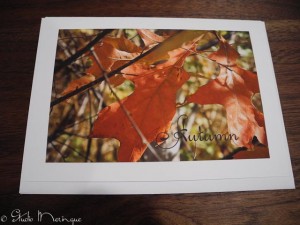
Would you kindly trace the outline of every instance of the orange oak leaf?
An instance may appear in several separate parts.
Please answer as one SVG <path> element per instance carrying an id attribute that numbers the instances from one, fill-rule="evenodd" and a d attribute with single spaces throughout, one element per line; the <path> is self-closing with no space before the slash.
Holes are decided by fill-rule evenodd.
<path id="1" fill-rule="evenodd" d="M 225 107 L 229 133 L 237 135 L 239 140 L 232 139 L 232 142 L 236 145 L 241 147 L 244 146 L 248 148 L 252 148 L 252 140 L 255 135 L 261 143 L 267 145 L 267 141 L 263 114 L 258 111 L 253 105 L 251 101 L 252 95 L 259 91 L 258 83 L 256 74 L 245 70 L 235 65 L 239 55 L 224 39 L 220 39 L 220 46 L 219 50 L 209 55 L 209 57 L 217 62 L 220 66 L 220 75 L 215 79 L 202 86 L 192 95 L 187 97 L 187 103 L 210 104 L 220 104 Z"/>
<path id="2" fill-rule="evenodd" d="M 182 47 L 183 44 L 196 39 L 199 41 L 202 41 L 202 44 L 206 43 L 210 43 L 211 37 L 205 37 L 205 34 L 207 34 L 207 31 L 191 30 L 184 30 L 175 33 L 160 44 L 160 47 L 156 49 L 141 59 L 140 62 L 150 65 L 156 62 L 164 60 L 168 60 L 169 58 L 168 52 L 178 48 Z"/>
<path id="3" fill-rule="evenodd" d="M 138 34 L 139 34 L 143 41 L 145 45 L 146 46 L 150 46 L 154 44 L 160 43 L 160 42 L 164 41 L 164 37 L 158 35 L 151 31 L 147 29 L 137 29 Z"/>
<path id="4" fill-rule="evenodd" d="M 218 51 L 215 52 L 210 54 L 209 57 L 211 59 L 216 61 L 220 64 L 229 66 L 231 65 L 235 65 L 236 61 L 240 56 L 238 52 L 230 45 L 228 43 L 224 38 L 220 38 L 220 46 L 218 50 Z"/>
<path id="5" fill-rule="evenodd" d="M 92 74 L 97 78 L 103 76 L 103 72 L 109 72 L 123 65 L 129 61 L 133 59 L 141 53 L 142 49 L 129 40 L 122 36 L 121 38 L 106 37 L 99 43 L 94 46 L 94 51 L 99 61 L 95 57 L 95 56 L 90 53 L 88 55 L 92 62 L 92 66 L 87 69 L 86 72 Z M 112 85 L 116 86 L 124 82 L 125 79 L 122 78 L 122 76 L 117 75 L 109 80 Z"/>
<path id="6" fill-rule="evenodd" d="M 93 61 L 93 66 L 99 67 L 98 68 L 98 70 L 103 70 L 107 72 L 111 72 L 111 67 L 117 62 L 123 62 L 123 64 L 127 63 L 130 59 L 131 60 L 137 56 L 138 56 L 141 51 L 141 49 L 136 46 L 131 42 L 123 37 L 119 38 L 115 38 L 105 37 L 102 42 L 94 46 L 94 50 L 100 62 L 102 68 L 100 68 L 95 59 L 94 56 L 91 57 Z M 134 53 L 133 50 L 137 50 Z M 95 68 L 90 68 L 93 69 Z M 89 73 L 89 68 L 88 71 Z"/>
<path id="7" fill-rule="evenodd" d="M 176 94 L 178 89 L 188 80 L 189 76 L 182 67 L 184 60 L 191 53 L 183 49 L 177 49 L 169 52 L 170 58 L 166 63 L 160 65 L 153 69 L 147 70 L 143 70 L 136 66 L 138 72 L 137 76 L 125 75 L 127 79 L 132 80 L 135 86 L 135 90 L 132 94 L 118 102 L 113 103 L 105 108 L 99 113 L 90 136 L 98 138 L 117 138 L 120 142 L 120 147 L 118 153 L 118 161 L 138 161 L 147 147 L 138 133 L 134 123 L 133 125 L 124 111 L 124 107 L 128 112 L 130 117 L 135 121 L 136 125 L 140 130 L 149 143 L 153 141 L 159 133 L 168 131 L 172 120 L 176 112 Z"/>
<path id="8" fill-rule="evenodd" d="M 72 81 L 68 84 L 66 88 L 61 94 L 61 95 L 65 95 L 85 85 L 95 80 L 95 79 L 94 75 L 93 75 L 89 73 L 87 73 L 87 74 L 79 78 Z"/>
<path id="9" fill-rule="evenodd" d="M 229 45 L 225 39 L 221 37 L 220 40 L 220 46 L 218 50 L 219 51 L 214 52 L 209 55 L 209 58 L 217 62 L 221 67 L 221 70 L 226 68 L 221 66 L 224 65 L 225 66 L 239 75 L 243 78 L 248 89 L 254 93 L 258 93 L 259 92 L 259 88 L 257 76 L 256 74 L 250 71 L 245 70 L 241 68 L 236 65 L 236 61 L 240 56 L 238 52 L 230 45 Z"/>
<path id="10" fill-rule="evenodd" d="M 94 50 L 99 60 L 98 64 L 96 58 L 90 53 L 88 55 L 92 61 L 92 66 L 87 69 L 86 72 L 93 74 L 97 78 L 103 76 L 103 71 L 109 72 L 120 67 L 137 56 L 142 53 L 142 48 L 136 45 L 129 40 L 123 37 L 119 38 L 105 37 L 99 44 L 94 45 Z M 149 54 L 142 58 L 139 62 L 140 66 L 148 68 L 148 66 L 168 60 L 169 58 L 168 52 L 181 47 L 185 43 L 201 36 L 203 43 L 208 43 L 211 39 L 211 37 L 203 38 L 208 31 L 199 31 L 195 30 L 191 31 L 188 30 L 175 33 L 174 35 L 165 40 L 164 38 L 157 35 L 148 30 L 139 30 L 144 36 L 148 36 L 156 41 L 161 41 L 164 40 L 159 48 L 156 49 Z M 110 78 L 111 85 L 115 86 L 121 84 L 123 80 L 121 75 L 114 75 L 118 78 L 114 79 Z M 116 79 L 118 82 L 115 82 Z"/>
<path id="11" fill-rule="evenodd" d="M 252 142 L 253 136 L 257 136 L 258 140 L 263 144 L 267 144 L 266 136 L 264 126 L 260 126 L 261 120 L 258 122 L 256 119 L 258 114 L 257 110 L 253 105 L 251 101 L 252 92 L 249 91 L 246 86 L 243 79 L 238 75 L 230 71 L 229 74 L 221 75 L 217 78 L 202 86 L 192 95 L 187 98 L 187 102 L 191 103 L 192 102 L 200 104 L 220 104 L 224 106 L 226 111 L 227 120 L 229 133 L 234 134 L 238 137 L 238 140 L 232 139 L 232 142 L 236 145 L 241 147 L 244 146 L 249 148 L 252 146 Z M 231 88 L 228 84 L 223 82 L 225 78 L 233 84 Z"/>
<path id="12" fill-rule="evenodd" d="M 258 93 L 260 92 L 259 88 L 258 79 L 256 74 L 250 71 L 245 70 L 237 66 L 231 66 L 230 69 L 231 69 L 236 73 L 243 78 L 244 81 L 246 86 L 247 86 L 248 90 L 252 91 L 254 93 Z"/>

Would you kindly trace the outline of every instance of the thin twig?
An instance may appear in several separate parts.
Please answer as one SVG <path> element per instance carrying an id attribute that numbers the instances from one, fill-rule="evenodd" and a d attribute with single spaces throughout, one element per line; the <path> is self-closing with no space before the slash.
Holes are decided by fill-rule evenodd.
<path id="1" fill-rule="evenodd" d="M 112 29 L 106 29 L 108 30 L 104 30 L 99 34 L 90 42 L 83 48 L 75 53 L 75 54 L 70 57 L 61 63 L 56 66 L 55 65 L 54 73 L 58 72 L 59 71 L 66 66 L 70 64 L 83 54 L 88 51 L 99 41 L 108 34 L 112 32 L 114 30 Z"/>
<path id="2" fill-rule="evenodd" d="M 60 136 L 63 130 L 66 129 L 65 126 L 67 126 L 67 124 L 72 117 L 74 113 L 74 106 L 73 104 L 70 108 L 70 109 L 66 114 L 66 115 L 61 121 L 59 125 L 57 125 L 55 130 L 49 135 L 47 140 L 48 142 L 49 143 L 56 139 L 56 138 Z M 63 129 L 61 128 L 63 127 L 65 128 Z"/>
<path id="3" fill-rule="evenodd" d="M 62 131 L 61 134 L 65 134 L 71 136 L 75 136 L 80 138 L 84 138 L 85 139 L 89 137 L 87 136 L 78 134 L 64 131 Z"/>
<path id="4" fill-rule="evenodd" d="M 56 142 L 60 144 L 65 146 L 75 152 L 80 156 L 85 159 L 85 156 L 77 150 L 69 145 L 61 142 L 57 140 L 54 140 L 54 142 Z M 93 161 L 89 159 L 90 162 L 94 162 Z"/>
<path id="5" fill-rule="evenodd" d="M 136 131 L 142 140 L 143 144 L 146 144 L 148 148 L 159 161 L 163 161 L 162 160 L 150 144 L 146 138 L 143 134 L 134 120 L 131 116 L 129 112 L 126 108 L 121 102 L 120 98 L 117 95 L 112 88 L 110 84 L 109 78 L 105 72 L 105 70 L 103 74 L 105 79 L 105 80 L 112 94 L 113 94 L 120 106 L 123 111 L 133 127 Z M 100 68 L 100 62 L 96 54 L 95 54 L 93 50 L 92 53 L 94 57 L 96 60 L 96 62 Z"/>
<path id="6" fill-rule="evenodd" d="M 245 151 L 248 149 L 245 147 L 240 147 L 236 149 L 235 149 L 230 153 L 222 158 L 222 159 L 226 160 L 224 159 L 233 159 L 233 156 L 239 152 L 241 151 Z"/>
<path id="7" fill-rule="evenodd" d="M 93 86 L 105 80 L 105 77 L 103 76 L 95 80 L 63 96 L 59 98 L 52 101 L 50 105 L 52 107 L 69 98 L 92 87 Z M 147 55 L 159 48 L 163 43 L 163 42 L 155 46 L 146 52 L 143 53 L 138 56 L 127 63 L 126 63 L 118 68 L 106 74 L 107 77 L 109 78 L 121 72 L 122 70 L 138 61 Z M 99 64 L 99 68 L 100 66 L 102 64 Z"/>
<path id="8" fill-rule="evenodd" d="M 85 118 L 79 121 L 75 122 L 71 124 L 67 124 L 64 129 L 65 130 L 79 124 L 85 122 L 85 121 L 90 119 L 90 117 L 86 117 L 88 118 Z M 96 115 L 90 116 L 93 118 L 97 116 L 99 114 L 94 114 Z"/>
<path id="9" fill-rule="evenodd" d="M 240 74 L 235 71 L 230 67 L 233 67 L 237 65 L 235 64 L 229 64 L 228 58 L 227 56 L 227 61 L 228 65 L 222 64 L 212 59 L 211 59 L 207 56 L 203 55 L 200 53 L 196 52 L 192 50 L 189 50 L 192 52 L 197 55 L 202 57 L 215 63 L 218 64 L 219 67 L 223 67 L 230 71 L 231 72 L 232 72 L 240 76 L 241 76 Z M 185 49 L 184 47 L 183 49 Z M 226 53 L 227 55 L 227 52 Z"/>
<path id="10" fill-rule="evenodd" d="M 93 37 L 99 35 L 97 34 L 93 35 L 89 35 L 81 36 L 72 36 L 68 37 L 58 38 L 58 40 L 71 39 L 87 39 L 89 37 Z"/>
<path id="11" fill-rule="evenodd" d="M 92 116 L 91 118 L 92 112 L 92 104 L 90 91 L 88 91 L 89 105 L 89 115 L 90 119 L 89 122 L 90 128 L 90 132 L 92 131 L 93 125 Z M 86 155 L 86 159 L 85 157 L 86 162 L 88 161 L 91 150 L 91 143 L 92 139 L 90 138 L 88 138 L 87 148 Z"/>
<path id="12" fill-rule="evenodd" d="M 61 157 L 61 158 L 65 163 L 66 161 L 65 156 L 61 153 L 55 145 L 51 142 L 50 144 L 51 144 L 54 149 Z"/>

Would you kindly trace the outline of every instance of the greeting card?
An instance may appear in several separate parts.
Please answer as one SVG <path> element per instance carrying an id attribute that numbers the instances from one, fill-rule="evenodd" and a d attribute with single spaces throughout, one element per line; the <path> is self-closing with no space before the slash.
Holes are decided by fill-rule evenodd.
<path id="1" fill-rule="evenodd" d="M 158 18 L 43 18 L 41 27 L 29 114 L 23 163 L 20 193 L 103 194 L 150 194 L 279 189 L 294 188 L 294 182 L 276 82 L 264 22 L 255 21 Z"/>

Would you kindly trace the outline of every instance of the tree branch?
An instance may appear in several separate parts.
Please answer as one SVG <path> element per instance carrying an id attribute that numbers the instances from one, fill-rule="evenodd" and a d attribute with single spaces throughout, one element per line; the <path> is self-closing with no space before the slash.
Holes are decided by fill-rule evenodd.
<path id="1" fill-rule="evenodd" d="M 54 161 L 60 161 L 61 158 L 65 163 L 66 161 L 65 157 L 66 158 L 63 154 L 64 153 L 61 153 L 55 145 L 51 142 L 50 144 L 51 144 L 53 148 L 60 156 L 61 157 L 56 157 L 56 160 Z"/>
<path id="2" fill-rule="evenodd" d="M 99 78 L 67 94 L 61 97 L 56 99 L 51 102 L 50 107 L 52 107 L 69 98 L 92 87 L 93 86 L 105 80 L 105 77 L 103 76 Z M 143 53 L 138 56 L 132 60 L 116 69 L 106 74 L 107 77 L 109 78 L 121 72 L 122 70 L 138 61 L 144 57 L 157 49 L 161 46 L 163 42 L 155 46 L 146 52 Z"/>
<path id="3" fill-rule="evenodd" d="M 241 147 L 234 149 L 232 152 L 222 158 L 224 160 L 229 159 L 233 159 L 234 155 L 241 151 L 245 151 L 248 149 L 245 147 Z"/>
<path id="4" fill-rule="evenodd" d="M 75 152 L 84 159 L 85 159 L 85 156 L 79 151 L 67 144 L 61 142 L 57 140 L 54 140 L 54 142 L 58 143 L 65 146 L 71 150 Z M 93 162 L 90 158 L 89 161 L 89 162 Z"/>
<path id="5" fill-rule="evenodd" d="M 61 63 L 55 66 L 54 73 L 55 73 L 59 71 L 63 68 L 75 61 L 75 60 L 86 52 L 90 50 L 95 44 L 108 34 L 112 32 L 114 30 L 112 29 L 108 29 L 104 30 L 100 33 L 89 43 L 83 48 L 75 53 L 75 54 L 71 56 L 67 59 Z"/>
<path id="6" fill-rule="evenodd" d="M 74 106 L 72 106 L 69 111 L 68 111 L 66 115 L 61 121 L 59 125 L 57 125 L 55 130 L 48 136 L 47 141 L 49 143 L 50 143 L 54 140 L 59 136 L 60 136 L 63 130 L 62 127 L 67 126 L 68 121 L 69 123 L 70 118 L 73 118 L 74 114 Z"/>
<path id="7" fill-rule="evenodd" d="M 129 121 L 140 137 L 142 141 L 159 161 L 163 161 L 153 148 L 144 135 L 138 126 L 135 121 L 131 116 L 129 111 L 126 108 L 121 102 L 120 98 L 118 96 L 111 87 L 109 79 L 106 73 L 105 72 L 103 73 L 105 81 L 109 88 L 111 92 L 114 96 L 119 104 L 125 115 Z M 95 54 L 93 50 L 92 53 L 99 67 L 101 67 L 100 62 L 96 54 Z"/>

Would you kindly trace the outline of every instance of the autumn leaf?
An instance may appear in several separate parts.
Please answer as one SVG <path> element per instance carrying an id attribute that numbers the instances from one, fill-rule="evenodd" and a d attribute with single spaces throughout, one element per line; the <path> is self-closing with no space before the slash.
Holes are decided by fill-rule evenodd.
<path id="1" fill-rule="evenodd" d="M 123 84 L 123 83 L 126 79 L 121 75 L 116 75 L 109 78 L 109 80 L 110 84 L 115 87 L 120 85 Z"/>
<path id="2" fill-rule="evenodd" d="M 257 136 L 260 142 L 266 144 L 265 131 L 263 126 L 259 126 L 258 122 L 256 121 L 257 109 L 252 105 L 251 98 L 252 94 L 247 88 L 245 84 L 243 79 L 238 75 L 230 71 L 229 74 L 224 75 L 220 75 L 217 79 L 211 81 L 205 85 L 201 86 L 196 93 L 192 95 L 187 98 L 187 102 L 192 103 L 192 102 L 200 104 L 220 104 L 224 106 L 226 110 L 226 113 L 229 133 L 237 135 L 239 138 L 238 140 L 232 139 L 232 141 L 235 145 L 240 146 L 251 147 L 253 143 L 251 143 L 253 136 Z M 225 78 L 231 82 L 223 83 Z M 228 83 L 232 84 L 232 87 L 228 86 Z"/>
<path id="3" fill-rule="evenodd" d="M 150 46 L 154 44 L 157 44 L 163 41 L 164 41 L 164 37 L 158 35 L 151 31 L 147 29 L 138 29 L 137 31 L 143 41 L 145 45 L 146 46 Z"/>
<path id="4" fill-rule="evenodd" d="M 220 104 L 224 106 L 226 113 L 229 133 L 239 136 L 238 140 L 232 139 L 232 142 L 237 146 L 251 148 L 252 146 L 252 140 L 255 135 L 261 143 L 267 145 L 266 133 L 265 130 L 263 114 L 258 111 L 253 105 L 251 99 L 254 93 L 259 91 L 258 83 L 256 74 L 245 70 L 236 66 L 236 61 L 240 55 L 222 38 L 220 41 L 220 46 L 219 50 L 209 55 L 210 58 L 220 64 L 220 75 L 215 79 L 202 86 L 192 95 L 187 97 L 187 103 L 208 104 Z"/>
<path id="5" fill-rule="evenodd" d="M 151 70 L 137 70 L 141 72 L 136 76 L 131 76 L 127 75 L 126 78 L 132 80 L 135 86 L 134 92 L 120 102 L 116 102 L 106 107 L 99 113 L 90 137 L 105 138 L 117 138 L 120 142 L 120 147 L 118 153 L 118 161 L 138 161 L 144 152 L 147 146 L 142 140 L 136 129 L 129 119 L 121 105 L 127 110 L 132 118 L 147 140 L 148 142 L 152 142 L 159 133 L 168 131 L 172 120 L 176 112 L 176 94 L 178 89 L 188 80 L 189 76 L 183 69 L 182 66 L 185 59 L 190 53 L 187 49 L 178 49 L 169 52 L 170 58 L 166 63 L 162 64 Z"/>
<path id="6" fill-rule="evenodd" d="M 97 78 L 103 76 L 103 71 L 109 72 L 118 68 L 122 66 L 139 55 L 142 51 L 142 49 L 129 40 L 122 36 L 123 37 L 118 38 L 106 37 L 99 43 L 94 46 L 94 51 L 98 59 L 96 59 L 94 55 L 90 53 L 88 55 L 92 61 L 92 66 L 87 69 L 87 73 L 93 74 Z M 166 53 L 180 47 L 186 42 L 190 41 L 201 36 L 203 36 L 208 32 L 204 31 L 182 31 L 178 33 L 164 41 L 164 38 L 148 30 L 140 29 L 138 31 L 146 45 L 152 44 L 151 40 L 155 42 L 163 41 L 160 47 L 147 55 L 142 59 L 138 63 L 138 68 L 150 68 L 148 66 L 167 61 L 170 56 Z M 117 74 L 109 79 L 112 86 L 117 86 L 123 83 L 126 80 L 122 74 Z M 122 73 L 127 73 L 135 74 L 139 73 L 136 67 L 132 65 L 126 68 Z M 203 39 L 202 42 L 206 42 Z M 210 40 L 208 38 L 207 42 Z"/>
<path id="7" fill-rule="evenodd" d="M 136 57 L 141 53 L 142 49 L 129 40 L 122 36 L 121 38 L 106 37 L 99 43 L 94 46 L 94 51 L 96 55 L 97 60 L 94 55 L 90 53 L 88 55 L 92 61 L 92 66 L 87 69 L 86 72 L 92 74 L 97 78 L 103 76 L 103 72 L 109 72 L 125 64 Z M 111 85 L 117 86 L 126 80 L 120 75 L 116 75 L 110 79 Z"/>
<path id="8" fill-rule="evenodd" d="M 230 69 L 234 71 L 237 74 L 242 77 L 248 90 L 254 93 L 258 93 L 260 92 L 259 88 L 258 79 L 256 74 L 250 71 L 246 70 L 243 69 L 237 66 L 231 66 Z"/>
<path id="9" fill-rule="evenodd" d="M 61 95 L 65 95 L 85 85 L 95 80 L 95 79 L 94 75 L 93 75 L 89 73 L 87 73 L 87 74 L 81 77 L 70 82 L 65 89 L 61 94 Z"/>
<path id="10" fill-rule="evenodd" d="M 209 56 L 210 59 L 215 61 L 220 65 L 221 71 L 227 68 L 228 68 L 233 71 L 237 74 L 242 77 L 249 91 L 252 91 L 253 93 L 257 93 L 259 92 L 259 88 L 257 76 L 256 74 L 250 71 L 245 70 L 241 68 L 236 65 L 236 61 L 240 56 L 238 52 L 230 45 L 227 42 L 222 36 L 220 39 L 220 46 L 218 50 L 218 51 L 211 53 Z"/>
<path id="11" fill-rule="evenodd" d="M 196 39 L 200 39 L 200 37 L 204 44 L 205 43 L 209 42 L 211 37 L 209 35 L 207 38 L 203 38 L 207 32 L 208 31 L 189 30 L 185 30 L 174 34 L 174 35 L 168 38 L 160 44 L 160 47 L 156 49 L 139 61 L 142 63 L 145 63 L 146 65 L 150 65 L 155 63 L 159 61 L 168 60 L 169 58 L 168 52 L 176 49 L 182 47 L 183 44 L 193 40 Z"/>
<path id="12" fill-rule="evenodd" d="M 70 54 L 80 55 L 74 63 L 71 70 L 62 70 L 54 75 L 56 86 L 53 86 L 47 150 L 47 161 L 116 161 L 128 162 L 137 161 L 196 160 L 258 158 L 269 158 L 264 117 L 263 113 L 257 109 L 262 109 L 261 97 L 255 94 L 260 92 L 257 73 L 243 68 L 251 68 L 254 60 L 251 54 L 241 60 L 236 47 L 243 49 L 243 53 L 251 52 L 249 32 L 227 31 L 221 32 L 228 37 L 232 37 L 230 42 L 219 36 L 217 31 L 177 30 L 164 30 L 126 29 L 116 29 L 107 35 L 95 40 L 94 36 L 99 34 L 99 30 L 60 30 L 56 59 L 60 61 L 70 58 Z M 209 141 L 207 137 L 215 134 L 217 128 L 224 136 L 220 136 L 214 141 Z M 80 96 L 80 99 L 74 98 L 70 104 L 59 104 L 70 96 Z M 198 134 L 204 138 L 205 143 L 198 143 Z M 239 138 L 226 138 L 229 133 L 234 134 Z M 80 94 L 93 88 L 87 95 Z M 178 119 L 185 114 L 188 118 Z M 212 104 L 219 104 L 223 110 Z M 89 137 L 100 139 L 92 141 Z M 87 73 L 77 77 L 83 71 Z M 81 49 L 85 49 L 86 53 L 82 53 Z M 196 104 L 206 105 L 204 108 Z M 189 92 L 194 94 L 187 97 Z M 97 119 L 94 115 L 98 111 Z M 205 118 L 201 117 L 204 112 Z M 216 47 L 217 51 L 212 52 Z"/>
<path id="13" fill-rule="evenodd" d="M 118 38 L 105 37 L 102 41 L 94 46 L 94 51 L 97 56 L 99 60 L 100 65 L 99 66 L 94 56 L 90 54 L 93 64 L 86 72 L 91 73 L 96 76 L 98 75 L 102 75 L 103 70 L 106 72 L 110 72 L 112 66 L 116 63 L 121 63 L 121 65 L 126 63 L 134 58 L 139 55 L 142 50 L 137 46 L 133 43 L 125 38 L 124 37 Z"/>
<path id="14" fill-rule="evenodd" d="M 209 57 L 210 59 L 214 60 L 220 64 L 228 66 L 234 65 L 236 64 L 236 60 L 240 57 L 239 53 L 230 45 L 228 43 L 225 39 L 221 37 L 220 40 L 220 46 L 218 50 L 218 51 L 215 52 L 210 54 Z"/>
<path id="15" fill-rule="evenodd" d="M 119 37 L 121 38 L 110 37 L 106 37 L 103 39 L 103 43 L 109 44 L 115 48 L 116 49 L 120 51 L 126 52 L 129 53 L 134 53 L 141 52 L 142 49 L 138 46 L 134 44 L 134 43 L 123 36 Z"/>
<path id="16" fill-rule="evenodd" d="M 89 56 L 93 63 L 91 67 L 86 70 L 88 74 L 89 73 L 93 74 L 97 78 L 103 76 L 103 71 L 109 72 L 113 70 L 118 68 L 139 55 L 143 51 L 140 47 L 135 45 L 134 43 L 124 37 L 119 38 L 105 37 L 100 43 L 94 46 L 94 50 L 99 60 L 99 64 L 96 58 L 91 53 Z M 148 30 L 138 30 L 139 33 L 144 41 L 150 44 L 150 39 L 154 41 L 160 41 L 164 40 L 159 47 L 146 56 L 139 60 L 139 64 L 143 67 L 147 67 L 168 60 L 169 58 L 168 52 L 181 47 L 185 43 L 194 39 L 205 36 L 208 31 L 195 31 L 193 30 L 181 31 L 177 33 L 165 40 L 161 37 Z M 110 83 L 114 86 L 121 84 L 124 80 L 120 74 L 114 75 L 119 78 L 110 78 Z M 207 38 L 201 38 L 202 44 L 210 41 L 212 37 L 207 35 Z M 115 83 L 114 80 L 119 81 Z"/>
<path id="17" fill-rule="evenodd" d="M 239 151 L 238 153 L 234 154 L 233 158 L 236 159 L 247 159 L 264 158 L 270 158 L 268 148 L 265 146 L 255 146 L 253 150 L 247 150 Z"/>

